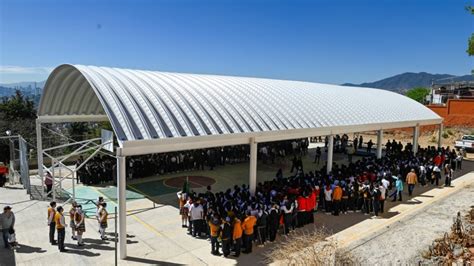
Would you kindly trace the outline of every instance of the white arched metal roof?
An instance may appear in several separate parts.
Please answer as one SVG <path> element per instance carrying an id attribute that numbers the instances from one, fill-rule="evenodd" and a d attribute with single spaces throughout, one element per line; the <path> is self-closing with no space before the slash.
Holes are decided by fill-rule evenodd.
<path id="1" fill-rule="evenodd" d="M 400 94 L 378 89 L 348 87 L 307 82 L 241 77 L 173 73 L 65 64 L 57 67 L 50 75 L 45 86 L 38 111 L 39 122 L 55 122 L 109 120 L 122 147 L 135 147 L 134 155 L 140 153 L 137 147 L 145 148 L 152 144 L 165 144 L 169 146 L 158 151 L 170 150 L 174 147 L 195 141 L 210 142 L 214 136 L 223 140 L 228 140 L 227 144 L 248 143 L 248 137 L 259 138 L 259 142 L 323 134 L 361 131 L 434 124 L 443 122 L 439 116 L 421 104 Z M 200 147 L 198 144 L 185 147 L 191 148 Z"/>

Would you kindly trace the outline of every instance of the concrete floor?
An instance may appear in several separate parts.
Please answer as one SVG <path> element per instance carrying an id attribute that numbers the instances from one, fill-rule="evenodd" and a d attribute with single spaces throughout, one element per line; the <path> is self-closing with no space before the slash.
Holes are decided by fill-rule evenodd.
<path id="1" fill-rule="evenodd" d="M 210 244 L 208 240 L 196 239 L 186 234 L 186 230 L 181 228 L 179 215 L 176 206 L 177 200 L 174 192 L 154 197 L 129 201 L 127 207 L 128 259 L 124 261 L 119 261 L 119 265 L 136 265 L 140 264 L 173 265 L 181 264 L 192 265 L 227 265 L 232 264 L 251 265 L 260 264 L 263 260 L 263 254 L 269 247 L 255 248 L 255 252 L 250 255 L 242 255 L 237 259 L 212 256 L 210 252 Z M 93 219 L 86 219 L 85 247 L 77 247 L 71 239 L 70 230 L 66 229 L 66 246 L 72 252 L 64 253 L 59 253 L 56 246 L 48 245 L 48 228 L 46 224 L 46 216 L 47 202 L 31 200 L 24 190 L 16 187 L 10 188 L 0 188 L 0 207 L 7 204 L 12 205 L 17 218 L 16 230 L 20 247 L 14 251 L 0 249 L 0 265 L 114 265 L 114 241 L 101 241 L 97 232 L 97 222 Z M 217 183 L 213 186 L 215 190 L 222 190 L 237 184 L 247 183 L 248 171 L 248 164 L 243 163 L 231 166 L 219 167 L 213 171 L 187 172 L 164 176 L 133 180 L 130 184 L 159 180 L 173 176 L 194 175 L 210 176 L 216 179 Z M 366 221 L 371 221 L 370 217 L 357 213 L 336 217 L 317 213 L 315 219 L 317 225 L 324 225 L 342 237 L 347 230 Z M 258 173 L 259 181 L 271 179 L 279 167 L 283 168 L 285 175 L 289 174 L 289 163 L 280 165 L 258 165 Z M 404 212 L 404 208 L 396 209 L 396 205 L 391 205 L 386 217 L 378 220 L 390 220 Z M 304 160 L 305 169 L 316 167 L 311 163 L 313 156 L 311 152 Z M 429 187 L 417 187 L 415 192 L 417 195 L 429 189 L 436 190 L 440 189 Z M 109 222 L 109 232 L 113 232 L 114 222 L 112 218 Z M 335 159 L 341 161 L 345 159 L 342 155 L 336 154 Z M 466 163 L 465 172 L 474 169 Z M 407 205 L 413 206 L 411 202 Z M 112 234 L 108 237 L 113 238 Z"/>

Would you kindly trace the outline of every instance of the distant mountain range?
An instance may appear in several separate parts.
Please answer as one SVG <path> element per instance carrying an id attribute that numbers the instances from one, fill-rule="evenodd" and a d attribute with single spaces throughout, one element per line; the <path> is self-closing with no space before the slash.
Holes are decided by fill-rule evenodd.
<path id="1" fill-rule="evenodd" d="M 347 83 L 342 84 L 343 86 L 366 87 L 383 89 L 398 92 L 402 92 L 415 87 L 431 87 L 433 82 L 436 84 L 453 82 L 470 81 L 474 81 L 474 76 L 472 75 L 457 76 L 448 74 L 432 74 L 424 72 L 416 73 L 407 72 L 402 74 L 397 75 L 387 78 L 373 82 L 367 82 L 359 84 Z"/>
<path id="2" fill-rule="evenodd" d="M 30 82 L 26 82 L 8 83 L 0 83 L 1 88 L 2 87 L 13 88 L 27 88 L 29 87 L 34 88 L 36 82 L 36 87 L 39 88 L 43 88 L 45 84 L 46 81 L 34 82 L 36 81 L 32 81 Z"/>
<path id="3" fill-rule="evenodd" d="M 448 74 L 433 74 L 424 72 L 416 73 L 409 72 L 397 75 L 376 81 L 372 82 L 367 82 L 359 84 L 347 83 L 341 84 L 344 86 L 363 87 L 376 88 L 398 92 L 402 92 L 415 87 L 430 87 L 433 82 L 436 84 L 444 83 L 468 81 L 474 81 L 474 76 L 472 75 L 457 76 Z M 23 82 L 4 84 L 0 84 L 0 97 L 13 95 L 17 89 L 23 92 L 27 96 L 35 96 L 39 98 L 37 94 L 41 94 L 41 93 L 46 81 L 33 82 Z M 35 85 L 38 90 L 35 90 Z"/>

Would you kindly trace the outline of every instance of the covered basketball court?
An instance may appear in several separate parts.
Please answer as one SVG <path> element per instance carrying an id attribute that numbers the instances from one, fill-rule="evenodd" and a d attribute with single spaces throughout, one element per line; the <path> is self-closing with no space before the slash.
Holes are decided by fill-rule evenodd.
<path id="1" fill-rule="evenodd" d="M 377 158 L 382 157 L 382 130 L 413 127 L 413 145 L 416 154 L 420 125 L 439 125 L 442 133 L 442 118 L 421 104 L 402 95 L 387 91 L 367 88 L 356 88 L 307 82 L 224 76 L 171 73 L 66 64 L 57 67 L 50 75 L 46 83 L 38 110 L 37 129 L 38 175 L 43 178 L 43 157 L 41 124 L 50 123 L 111 121 L 118 146 L 114 148 L 117 159 L 117 180 L 119 235 L 119 252 L 122 259 L 127 258 L 126 235 L 126 156 L 235 145 L 250 145 L 249 187 L 251 192 L 255 192 L 257 181 L 257 144 L 261 143 L 318 136 L 329 136 L 329 143 L 327 167 L 331 172 L 333 157 L 333 135 L 377 130 Z M 98 144 L 100 149 L 105 144 Z"/>

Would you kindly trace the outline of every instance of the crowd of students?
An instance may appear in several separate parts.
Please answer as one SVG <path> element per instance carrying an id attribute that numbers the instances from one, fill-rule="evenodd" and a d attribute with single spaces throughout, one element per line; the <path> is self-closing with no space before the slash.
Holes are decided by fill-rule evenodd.
<path id="1" fill-rule="evenodd" d="M 258 184 L 254 196 L 250 192 L 247 185 L 235 186 L 224 191 L 214 192 L 209 186 L 205 193 L 183 192 L 178 193 L 182 226 L 187 227 L 188 233 L 195 237 L 211 238 L 211 254 L 220 255 L 220 244 L 224 256 L 230 255 L 232 250 L 237 258 L 243 248 L 243 253 L 251 253 L 254 240 L 259 245 L 275 241 L 280 227 L 285 235 L 297 228 L 314 222 L 314 212 L 323 211 L 336 216 L 350 212 L 359 212 L 378 216 L 385 211 L 385 201 L 390 197 L 394 200 L 402 200 L 403 184 L 408 184 L 408 197 L 412 196 L 416 186 L 438 185 L 443 172 L 446 186 L 450 186 L 455 170 L 462 168 L 462 156 L 454 150 L 432 147 L 420 148 L 414 156 L 411 143 L 404 147 L 399 143 L 393 141 L 386 144 L 386 155 L 379 160 L 372 156 L 362 158 L 347 165 L 334 163 L 328 175 L 326 165 L 315 171 L 304 172 L 302 165 L 297 165 L 295 175 L 284 178 L 280 169 L 275 178 Z"/>
<path id="2" fill-rule="evenodd" d="M 57 245 L 60 252 L 66 252 L 68 251 L 65 247 L 66 225 L 66 217 L 64 213 L 64 208 L 61 206 L 57 206 L 57 202 L 51 201 L 47 211 L 47 219 L 49 230 L 49 241 L 51 245 Z M 77 246 L 84 246 L 84 241 L 83 236 L 86 231 L 85 221 L 86 217 L 81 205 L 74 202 L 72 202 L 71 207 L 68 214 L 70 222 L 69 224 L 71 231 L 71 239 L 77 241 Z M 102 240 L 107 240 L 105 233 L 108 223 L 107 221 L 108 217 L 108 213 L 106 209 L 107 204 L 101 196 L 95 205 L 97 206 L 96 217 L 98 224 L 100 236 Z M 55 234 L 57 231 L 57 240 L 55 240 Z"/>
<path id="3" fill-rule="evenodd" d="M 147 155 L 131 157 L 127 158 L 127 178 L 132 179 L 185 171 L 210 169 L 211 170 L 218 166 L 223 166 L 227 164 L 234 164 L 249 161 L 249 145 L 238 145 L 215 148 Z M 77 171 L 77 181 L 87 185 L 108 183 L 115 181 L 116 169 L 116 162 L 114 158 L 106 155 L 98 155 L 85 163 L 86 164 Z M 275 163 L 296 152 L 303 155 L 307 153 L 309 143 L 307 139 L 297 139 L 299 140 L 284 141 L 269 143 L 260 146 L 259 157 L 264 163 Z M 80 157 L 76 162 L 76 166 L 82 165 L 84 161 L 84 157 Z"/>

